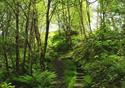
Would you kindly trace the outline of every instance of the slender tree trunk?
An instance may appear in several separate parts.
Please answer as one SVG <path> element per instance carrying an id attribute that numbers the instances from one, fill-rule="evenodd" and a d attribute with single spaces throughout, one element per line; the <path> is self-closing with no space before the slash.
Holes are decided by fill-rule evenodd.
<path id="1" fill-rule="evenodd" d="M 17 1 L 16 6 L 15 16 L 16 18 L 16 71 L 18 74 L 19 70 L 19 9 L 18 5 L 19 3 Z"/>
<path id="2" fill-rule="evenodd" d="M 6 50 L 6 49 L 5 36 L 5 31 L 3 29 L 2 33 L 4 45 L 3 46 L 3 53 L 5 60 L 5 64 L 7 73 L 9 74 L 9 68 L 7 55 Z"/>
<path id="3" fill-rule="evenodd" d="M 80 14 L 79 12 L 80 16 L 81 20 L 80 19 L 82 28 L 84 34 L 85 40 L 87 38 L 86 33 L 86 32 L 83 20 L 83 8 L 82 10 L 83 6 L 82 3 L 83 5 L 83 1 L 81 0 L 79 0 L 79 4 Z"/>
<path id="4" fill-rule="evenodd" d="M 35 5 L 36 1 L 34 0 L 33 0 L 34 4 L 33 2 L 33 27 L 35 34 L 35 36 L 37 41 L 39 56 L 40 54 L 39 58 L 41 70 L 44 71 L 45 70 L 45 66 L 44 62 L 45 58 L 45 52 L 43 50 L 41 41 L 40 34 L 38 27 L 38 19 L 36 7 L 36 3 Z M 47 39 L 48 39 L 48 38 L 47 37 Z"/>
<path id="5" fill-rule="evenodd" d="M 28 11 L 26 15 L 26 19 L 25 32 L 25 37 L 24 50 L 24 54 L 22 68 L 23 72 L 25 72 L 25 65 L 27 52 L 28 40 L 28 34 L 29 22 L 29 18 L 30 10 L 31 2 L 30 2 L 28 7 Z"/>
<path id="6" fill-rule="evenodd" d="M 91 35 L 92 34 L 91 21 L 90 15 L 89 8 L 88 0 L 86 0 L 86 8 L 87 12 L 88 22 Z"/>
<path id="7" fill-rule="evenodd" d="M 34 17 L 34 29 L 36 37 L 38 48 L 39 53 L 40 57 L 39 58 L 41 70 L 45 70 L 44 60 L 45 58 L 44 59 L 44 54 L 41 41 L 39 29 L 38 31 L 38 21 L 37 17 Z"/>
<path id="8" fill-rule="evenodd" d="M 33 65 L 32 61 L 33 63 L 32 56 L 33 53 L 32 49 L 31 44 L 28 43 L 29 50 L 28 55 L 29 67 L 30 74 L 32 75 L 32 63 Z"/>
<path id="9" fill-rule="evenodd" d="M 29 69 L 31 76 L 32 74 L 32 68 L 33 62 L 32 64 L 33 60 L 33 53 L 34 55 L 33 51 L 32 46 L 33 48 L 33 43 L 35 43 L 34 38 L 34 33 L 33 26 L 34 24 L 33 19 L 33 15 L 32 17 L 32 21 L 30 26 L 32 26 L 30 28 L 29 41 L 28 43 L 27 41 L 28 47 L 29 52 L 28 50 L 28 55 Z"/>
<path id="10" fill-rule="evenodd" d="M 70 12 L 70 8 L 69 4 L 70 6 L 69 1 L 67 1 L 67 8 L 68 20 L 67 30 L 67 34 L 68 44 L 70 48 L 72 44 L 71 33 L 71 17 Z"/>
<path id="11" fill-rule="evenodd" d="M 65 6 L 64 3 L 65 3 L 64 0 L 62 0 L 62 13 L 63 25 L 63 29 L 65 33 L 66 38 L 66 42 L 68 45 L 70 49 L 72 44 L 71 33 L 71 19 L 70 8 L 69 4 L 70 5 L 68 0 L 67 1 Z M 65 7 L 66 5 L 66 9 Z"/>
<path id="12" fill-rule="evenodd" d="M 22 66 L 23 72 L 25 71 L 25 65 L 26 59 L 27 49 L 28 37 L 28 24 L 29 20 L 28 22 L 29 19 L 27 17 L 26 21 L 27 19 L 26 23 L 25 34 L 26 32 L 25 37 L 24 50 L 24 54 Z"/>
<path id="13" fill-rule="evenodd" d="M 47 6 L 47 10 L 46 13 L 47 11 L 46 16 L 46 33 L 45 37 L 44 50 L 44 55 L 45 55 L 48 43 L 49 30 L 50 23 L 49 14 L 50 14 L 50 10 L 51 0 L 48 0 Z"/>
<path id="14" fill-rule="evenodd" d="M 8 30 L 11 19 L 11 15 L 9 13 L 11 12 L 7 11 L 6 15 L 7 13 L 7 23 L 4 29 L 4 26 L 2 29 L 2 39 L 4 44 L 3 45 L 3 53 L 5 60 L 5 64 L 7 73 L 9 76 L 9 65 L 7 53 L 7 47 L 6 43 L 7 35 Z M 3 25 L 2 24 L 2 26 L 3 26 Z"/>

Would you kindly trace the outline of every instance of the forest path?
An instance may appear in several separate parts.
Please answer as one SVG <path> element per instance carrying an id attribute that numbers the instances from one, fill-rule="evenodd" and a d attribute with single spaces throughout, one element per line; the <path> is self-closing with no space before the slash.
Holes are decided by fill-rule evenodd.
<path id="1" fill-rule="evenodd" d="M 83 71 L 81 67 L 79 66 L 77 66 L 76 77 L 76 81 L 74 85 L 74 88 L 83 88 L 83 78 L 84 74 L 83 76 Z"/>
<path id="2" fill-rule="evenodd" d="M 63 60 L 59 59 L 56 59 L 54 62 L 55 69 L 57 76 L 58 84 L 57 82 L 56 88 L 66 88 L 64 85 L 64 64 Z"/>

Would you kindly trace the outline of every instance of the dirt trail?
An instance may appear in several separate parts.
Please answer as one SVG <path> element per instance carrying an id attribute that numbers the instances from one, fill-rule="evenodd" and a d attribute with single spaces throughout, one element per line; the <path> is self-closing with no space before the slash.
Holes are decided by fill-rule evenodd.
<path id="1" fill-rule="evenodd" d="M 74 84 L 74 88 L 83 88 L 83 78 L 84 74 L 83 76 L 83 71 L 81 67 L 79 66 L 77 66 L 76 77 L 76 83 Z"/>
<path id="2" fill-rule="evenodd" d="M 63 60 L 59 59 L 58 59 L 54 61 L 55 71 L 56 71 L 58 83 L 57 82 L 56 88 L 66 88 L 64 84 L 64 64 Z"/>

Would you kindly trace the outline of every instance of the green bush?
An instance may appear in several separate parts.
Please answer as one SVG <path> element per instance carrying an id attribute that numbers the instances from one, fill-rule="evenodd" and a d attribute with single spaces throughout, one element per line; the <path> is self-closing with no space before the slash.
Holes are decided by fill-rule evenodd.
<path id="1" fill-rule="evenodd" d="M 33 76 L 34 76 L 34 82 L 36 85 L 36 87 L 34 88 L 51 88 L 54 83 L 55 83 L 55 79 L 56 75 L 52 72 L 50 72 L 46 71 L 42 73 L 36 72 L 35 73 Z"/>
<path id="2" fill-rule="evenodd" d="M 0 84 L 0 88 L 15 88 L 14 85 L 13 87 L 11 83 L 3 82 Z"/>
<path id="3" fill-rule="evenodd" d="M 53 46 L 54 51 L 59 52 L 63 52 L 69 49 L 69 48 L 68 44 L 66 40 L 66 36 L 64 32 L 60 33 L 62 34 L 57 33 L 59 34 L 54 35 L 52 39 L 51 38 L 52 44 L 52 48 Z"/>
<path id="4" fill-rule="evenodd" d="M 73 88 L 75 81 L 76 76 L 75 71 L 76 73 L 76 67 L 74 63 L 75 62 L 73 62 L 70 60 L 65 60 L 64 65 L 64 82 L 67 87 L 68 88 Z"/>
<path id="5" fill-rule="evenodd" d="M 4 69 L 0 68 L 0 82 L 2 82 L 6 80 L 8 78 L 6 78 L 8 75 L 7 71 L 5 70 L 7 69 Z"/>
<path id="6" fill-rule="evenodd" d="M 84 88 L 122 88 L 124 86 L 125 76 L 125 52 L 125 43 L 124 34 L 111 30 L 107 30 L 105 33 L 103 30 L 99 30 L 93 35 L 92 35 L 86 40 L 77 46 L 73 54 L 75 61 L 77 61 L 82 64 L 82 66 L 84 70 Z M 123 35 L 122 37 L 120 36 Z"/>
<path id="7" fill-rule="evenodd" d="M 76 77 L 75 76 L 71 78 L 70 77 L 70 81 L 68 85 L 68 88 L 74 88 L 74 85 L 76 81 Z"/>
<path id="8" fill-rule="evenodd" d="M 36 88 L 52 88 L 54 83 L 57 82 L 55 80 L 56 76 L 55 73 L 47 71 L 43 72 L 37 71 L 38 72 L 34 72 L 32 76 L 28 75 L 16 77 L 13 78 L 13 82 L 16 82 L 18 84 L 16 85 L 23 86 L 25 88 L 29 87 Z"/>

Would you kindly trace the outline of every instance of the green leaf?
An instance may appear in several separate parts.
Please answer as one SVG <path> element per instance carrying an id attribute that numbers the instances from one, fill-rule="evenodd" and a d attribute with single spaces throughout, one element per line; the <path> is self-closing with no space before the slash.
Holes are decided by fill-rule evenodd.
<path id="1" fill-rule="evenodd" d="M 84 75 L 84 81 L 88 83 L 89 85 L 92 81 L 92 79 L 90 75 L 86 75 L 85 77 Z"/>

